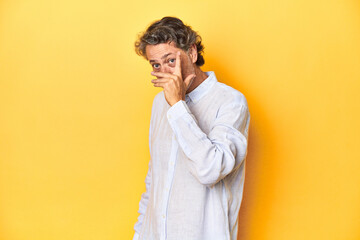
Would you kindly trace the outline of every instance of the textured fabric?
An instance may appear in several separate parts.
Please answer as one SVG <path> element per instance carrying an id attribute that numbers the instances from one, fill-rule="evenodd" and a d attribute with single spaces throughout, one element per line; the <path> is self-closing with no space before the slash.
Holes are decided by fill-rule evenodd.
<path id="1" fill-rule="evenodd" d="M 133 239 L 154 240 L 235 240 L 237 236 L 238 214 L 242 199 L 245 174 L 245 160 L 247 153 L 248 132 L 250 120 L 250 115 L 246 99 L 242 93 L 218 81 L 213 71 L 205 73 L 209 76 L 198 87 L 186 95 L 186 101 L 182 100 L 171 106 L 166 102 L 163 91 L 156 95 L 153 102 L 149 134 L 150 159 L 148 172 L 145 180 L 146 186 L 146 192 L 142 194 L 139 206 L 140 215 L 134 227 L 135 231 Z"/>

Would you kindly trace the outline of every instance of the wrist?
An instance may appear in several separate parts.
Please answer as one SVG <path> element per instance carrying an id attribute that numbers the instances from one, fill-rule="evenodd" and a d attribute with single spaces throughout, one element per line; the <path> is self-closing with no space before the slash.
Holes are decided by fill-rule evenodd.
<path id="1" fill-rule="evenodd" d="M 178 99 L 180 100 L 175 100 L 169 104 L 171 105 L 169 106 L 172 106 L 176 104 L 177 103 L 183 99 Z"/>
<path id="2" fill-rule="evenodd" d="M 182 100 L 185 101 L 185 97 L 181 98 L 177 98 L 170 102 L 169 104 L 172 106 Z"/>

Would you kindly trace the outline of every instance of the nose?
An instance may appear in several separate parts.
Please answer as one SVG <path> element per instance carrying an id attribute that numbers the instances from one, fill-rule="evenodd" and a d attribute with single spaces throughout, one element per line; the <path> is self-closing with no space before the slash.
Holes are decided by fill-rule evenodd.
<path id="1" fill-rule="evenodd" d="M 173 71 L 173 68 L 172 68 L 167 65 L 163 65 L 163 66 L 161 70 L 162 72 L 167 73 L 171 73 L 172 75 Z"/>

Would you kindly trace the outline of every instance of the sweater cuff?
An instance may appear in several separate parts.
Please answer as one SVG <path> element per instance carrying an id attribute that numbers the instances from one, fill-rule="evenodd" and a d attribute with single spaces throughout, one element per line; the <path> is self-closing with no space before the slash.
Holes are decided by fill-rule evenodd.
<path id="1" fill-rule="evenodd" d="M 184 114 L 187 113 L 191 113 L 191 112 L 186 103 L 184 100 L 180 100 L 172 106 L 171 106 L 167 112 L 167 117 L 169 121 L 174 121 Z"/>

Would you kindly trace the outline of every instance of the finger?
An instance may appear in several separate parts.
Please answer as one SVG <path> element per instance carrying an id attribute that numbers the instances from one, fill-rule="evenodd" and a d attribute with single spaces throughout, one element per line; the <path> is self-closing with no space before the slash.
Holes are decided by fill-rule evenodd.
<path id="1" fill-rule="evenodd" d="M 176 55 L 176 63 L 175 67 L 174 74 L 179 76 L 182 77 L 181 72 L 181 54 L 179 50 Z"/>
<path id="2" fill-rule="evenodd" d="M 187 90 L 190 85 L 195 78 L 197 76 L 194 74 L 190 74 L 184 81 L 185 86 L 186 90 Z"/>
<path id="3" fill-rule="evenodd" d="M 169 73 L 161 72 L 151 72 L 151 75 L 162 78 L 173 78 L 174 80 L 174 75 Z"/>
<path id="4" fill-rule="evenodd" d="M 153 83 L 163 83 L 168 82 L 171 80 L 167 78 L 160 78 L 158 79 L 154 79 L 150 81 Z"/>
<path id="5" fill-rule="evenodd" d="M 162 82 L 156 82 L 158 83 L 153 83 L 153 86 L 156 87 L 160 87 L 164 88 L 166 83 Z"/>

